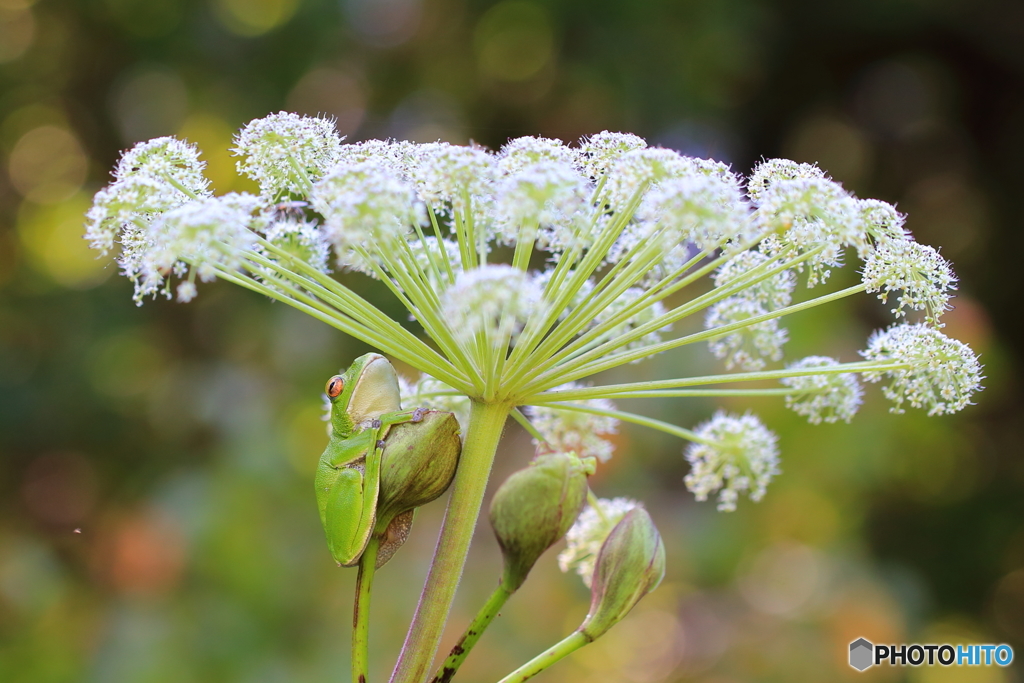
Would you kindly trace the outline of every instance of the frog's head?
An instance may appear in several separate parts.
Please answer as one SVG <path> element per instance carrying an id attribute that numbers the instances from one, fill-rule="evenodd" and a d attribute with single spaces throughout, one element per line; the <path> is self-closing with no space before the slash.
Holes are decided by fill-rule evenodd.
<path id="1" fill-rule="evenodd" d="M 383 414 L 400 410 L 400 395 L 397 374 L 388 360 L 380 354 L 370 353 L 357 358 L 343 374 L 332 377 L 327 383 L 325 391 L 332 404 L 331 419 L 334 431 L 342 437 L 352 433 L 359 424 Z"/>

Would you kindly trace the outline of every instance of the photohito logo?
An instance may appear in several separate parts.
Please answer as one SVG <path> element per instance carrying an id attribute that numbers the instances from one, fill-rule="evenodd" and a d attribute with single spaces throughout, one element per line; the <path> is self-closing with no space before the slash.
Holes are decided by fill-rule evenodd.
<path id="1" fill-rule="evenodd" d="M 886 663 L 891 666 L 919 666 L 923 665 L 960 666 L 1008 666 L 1013 660 L 1014 654 L 1011 646 L 1004 644 L 974 644 L 968 645 L 956 644 L 926 644 L 876 645 L 861 637 L 849 644 L 849 665 L 859 671 L 863 671 L 874 665 Z"/>

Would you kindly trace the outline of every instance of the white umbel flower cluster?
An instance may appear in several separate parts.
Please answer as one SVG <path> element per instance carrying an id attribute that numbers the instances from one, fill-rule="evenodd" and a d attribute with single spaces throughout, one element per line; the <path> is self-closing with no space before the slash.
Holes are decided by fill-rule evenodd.
<path id="1" fill-rule="evenodd" d="M 604 131 L 582 140 L 578 155 L 580 168 L 584 174 L 593 179 L 606 175 L 615 161 L 628 152 L 646 148 L 648 143 L 642 138 L 632 134 L 614 133 Z"/>
<path id="2" fill-rule="evenodd" d="M 810 423 L 817 424 L 822 422 L 833 423 L 842 420 L 849 423 L 859 408 L 862 402 L 863 391 L 855 373 L 834 373 L 781 378 L 780 383 L 798 392 L 785 397 L 786 406 L 801 415 L 807 417 Z M 839 365 L 838 361 L 829 357 L 808 356 L 790 365 L 789 369 L 805 369 L 835 367 Z"/>
<path id="3" fill-rule="evenodd" d="M 739 493 L 744 492 L 755 502 L 761 500 L 772 477 L 779 473 L 777 437 L 753 415 L 730 415 L 720 411 L 709 421 L 697 427 L 695 431 L 698 439 L 687 448 L 685 456 L 692 469 L 683 481 L 698 501 L 704 501 L 713 493 L 718 491 L 718 511 L 735 511 Z"/>
<path id="4" fill-rule="evenodd" d="M 517 333 L 531 314 L 537 314 L 543 310 L 543 291 L 534 278 L 528 273 L 504 264 L 484 266 L 458 274 L 455 284 L 445 291 L 441 303 L 441 311 L 457 338 L 467 345 L 477 342 L 479 334 L 491 342 Z"/>
<path id="5" fill-rule="evenodd" d="M 111 250 L 123 230 L 135 232 L 153 217 L 195 199 L 209 196 L 208 181 L 203 175 L 205 163 L 201 161 L 196 147 L 169 137 L 161 137 L 139 144 L 123 154 L 114 173 L 114 182 L 96 194 L 93 205 L 86 216 L 86 236 L 92 247 L 105 253 Z"/>
<path id="6" fill-rule="evenodd" d="M 187 203 L 163 213 L 155 218 L 153 229 L 149 233 L 133 230 L 123 236 L 123 248 L 120 263 L 124 273 L 136 283 L 136 301 L 162 291 L 169 293 L 167 278 L 170 274 L 184 275 L 192 267 L 192 276 L 177 289 L 178 300 L 185 302 L 195 297 L 194 277 L 206 282 L 215 279 L 219 268 L 230 271 L 238 268 L 242 260 L 242 254 L 253 246 L 254 234 L 246 228 L 251 216 L 232 201 L 232 195 L 218 198 L 208 198 Z"/>
<path id="7" fill-rule="evenodd" d="M 366 161 L 353 164 L 339 164 L 312 188 L 310 195 L 312 207 L 323 216 L 326 236 L 336 247 L 339 263 L 364 272 L 373 272 L 368 262 L 368 255 L 381 250 L 397 250 L 410 232 L 412 226 L 424 222 L 425 216 L 422 212 L 422 205 L 415 201 L 415 194 L 412 185 L 398 177 L 384 165 L 374 161 Z"/>
<path id="8" fill-rule="evenodd" d="M 506 175 L 514 175 L 538 163 L 547 162 L 559 165 L 572 165 L 576 163 L 577 157 L 577 151 L 565 145 L 561 140 L 529 136 L 511 140 L 501 148 L 498 154 L 498 163 L 500 171 Z"/>
<path id="9" fill-rule="evenodd" d="M 716 391 L 692 386 L 782 378 L 786 405 L 814 423 L 851 419 L 862 398 L 854 371 L 871 381 L 890 380 L 883 390 L 900 411 L 906 402 L 938 415 L 962 409 L 980 387 L 980 366 L 969 348 L 935 331 L 957 282 L 950 266 L 933 248 L 915 242 L 892 204 L 857 198 L 815 166 L 777 159 L 764 161 L 744 180 L 724 164 L 650 146 L 638 136 L 604 131 L 570 146 L 554 138 L 526 137 L 511 140 L 496 153 L 478 146 L 374 140 L 345 145 L 329 120 L 280 112 L 248 123 L 234 140 L 239 172 L 259 182 L 260 193 L 211 196 L 196 147 L 168 137 L 139 144 L 122 156 L 110 185 L 99 192 L 87 217 L 87 238 L 102 252 L 119 248 L 118 263 L 135 285 L 136 299 L 159 294 L 188 302 L 197 295 L 197 283 L 220 277 L 304 311 L 424 373 L 415 385 L 405 385 L 406 402 L 458 412 L 465 429 L 470 401 L 545 406 L 527 411 L 549 448 L 607 460 L 618 418 L 695 440 L 686 455 L 693 467 L 686 483 L 701 500 L 718 491 L 719 509 L 734 509 L 740 491 L 758 500 L 777 468 L 776 438 L 754 417 L 719 414 L 693 432 L 621 411 L 606 399 Z M 893 298 L 896 318 L 922 311 L 926 325 L 897 325 L 871 337 L 866 363 L 844 366 L 815 355 L 774 371 L 768 364 L 781 362 L 788 333 L 779 322 L 784 315 L 866 291 Z M 674 378 L 602 387 L 583 386 L 576 381 L 703 340 L 727 368 L 757 375 Z M 796 288 L 820 285 L 851 256 L 862 261 L 862 283 L 818 296 Z M 351 285 L 361 278 L 332 276 L 334 272 L 356 271 L 378 280 L 374 291 L 390 293 L 406 314 L 395 318 Z M 554 399 L 597 410 L 597 415 L 549 405 Z M 691 331 L 702 317 L 705 330 Z M 550 399 L 552 389 L 569 395 Z"/>
<path id="10" fill-rule="evenodd" d="M 545 227 L 544 247 L 555 246 L 558 252 L 570 246 L 578 231 L 574 227 L 591 194 L 589 183 L 569 164 L 562 162 L 547 162 L 543 161 L 521 167 L 517 172 L 506 177 L 497 190 L 494 212 L 494 229 L 500 241 L 509 244 L 518 240 L 521 226 L 533 232 Z"/>
<path id="11" fill-rule="evenodd" d="M 950 290 L 956 289 L 956 279 L 949 262 L 942 258 L 935 249 L 908 239 L 886 240 L 878 245 L 867 259 L 863 269 L 863 280 L 869 293 L 879 292 L 878 296 L 885 303 L 891 292 L 899 290 L 898 306 L 891 311 L 898 318 L 905 315 L 905 308 L 926 311 L 926 320 L 933 325 L 939 325 L 938 319 L 949 307 Z"/>
<path id="12" fill-rule="evenodd" d="M 766 364 L 766 360 L 779 361 L 783 355 L 783 347 L 788 338 L 788 332 L 780 326 L 777 317 L 745 325 L 722 336 L 709 341 L 709 349 L 716 358 L 724 360 L 728 369 L 738 368 L 749 371 L 761 370 Z M 769 312 L 757 301 L 743 296 L 731 296 L 712 306 L 706 317 L 705 328 L 712 329 L 738 324 Z"/>
<path id="13" fill-rule="evenodd" d="M 588 505 L 567 533 L 566 537 L 567 547 L 558 555 L 558 563 L 561 570 L 567 572 L 574 569 L 588 588 L 590 588 L 598 555 L 602 546 L 615 525 L 631 510 L 643 505 L 638 501 L 622 497 L 611 499 L 598 499 L 598 508 Z"/>
<path id="14" fill-rule="evenodd" d="M 340 158 L 341 141 L 332 119 L 308 117 L 284 112 L 249 122 L 236 137 L 233 152 L 242 158 L 237 163 L 237 171 L 258 182 L 263 196 L 272 201 L 306 195 L 313 183 L 323 176 Z"/>
<path id="15" fill-rule="evenodd" d="M 892 412 L 902 414 L 904 402 L 915 408 L 928 409 L 928 415 L 940 415 L 958 412 L 971 403 L 972 395 L 981 389 L 981 366 L 972 350 L 961 342 L 947 337 L 937 330 L 924 324 L 898 324 L 876 333 L 869 339 L 868 348 L 860 353 L 867 359 L 873 361 L 894 361 L 904 366 L 881 372 L 866 372 L 863 378 L 876 383 L 886 376 L 892 381 L 882 389 L 885 396 L 895 403 Z"/>
<path id="16" fill-rule="evenodd" d="M 526 410 L 532 424 L 544 438 L 544 442 L 534 439 L 533 443 L 541 452 L 575 452 L 579 458 L 595 457 L 602 462 L 606 462 L 613 456 L 614 444 L 606 437 L 618 433 L 618 419 L 609 416 L 562 409 L 555 406 L 529 406 Z M 609 411 L 615 411 L 615 404 L 607 399 L 593 399 L 577 402 L 583 407 Z M 556 391 L 578 389 L 581 385 L 570 383 L 556 388 Z"/>

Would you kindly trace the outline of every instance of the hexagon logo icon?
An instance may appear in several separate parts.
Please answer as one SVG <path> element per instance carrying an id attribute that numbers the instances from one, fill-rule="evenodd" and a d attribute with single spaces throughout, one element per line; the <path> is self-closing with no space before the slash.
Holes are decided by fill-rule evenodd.
<path id="1" fill-rule="evenodd" d="M 863 638 L 859 638 L 850 644 L 849 649 L 849 665 L 859 671 L 863 671 L 873 665 L 873 644 Z"/>

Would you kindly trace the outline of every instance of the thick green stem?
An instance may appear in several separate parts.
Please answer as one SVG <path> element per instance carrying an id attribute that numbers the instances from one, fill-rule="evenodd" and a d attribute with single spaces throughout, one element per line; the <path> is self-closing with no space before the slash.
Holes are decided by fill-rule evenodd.
<path id="1" fill-rule="evenodd" d="M 519 683 L 529 679 L 560 660 L 569 654 L 592 641 L 580 631 L 575 632 L 502 679 L 498 683 Z"/>
<path id="2" fill-rule="evenodd" d="M 372 536 L 360 560 L 356 586 L 356 596 L 353 611 L 353 623 L 351 665 L 353 683 L 366 683 L 368 667 L 368 640 L 370 600 L 379 542 L 378 538 Z"/>
<path id="3" fill-rule="evenodd" d="M 484 403 L 473 401 L 469 424 L 446 513 L 431 566 L 411 625 L 391 679 L 392 683 L 420 683 L 426 679 L 432 666 L 462 572 L 483 499 L 494 456 L 504 425 L 512 406 L 502 403 Z"/>
<path id="4" fill-rule="evenodd" d="M 460 639 L 452 649 L 450 654 L 434 678 L 432 683 L 448 683 L 455 674 L 472 649 L 508 599 L 512 594 L 502 581 L 476 615 Z"/>

